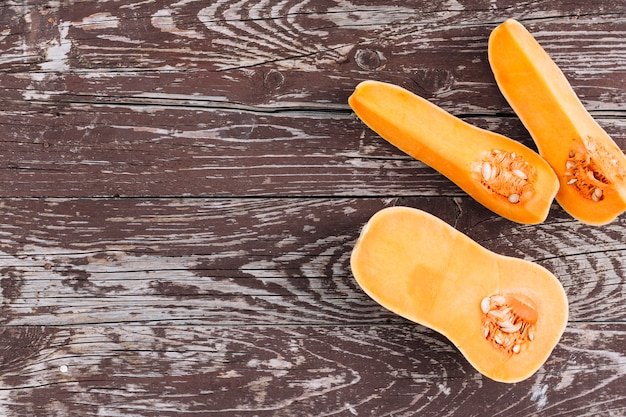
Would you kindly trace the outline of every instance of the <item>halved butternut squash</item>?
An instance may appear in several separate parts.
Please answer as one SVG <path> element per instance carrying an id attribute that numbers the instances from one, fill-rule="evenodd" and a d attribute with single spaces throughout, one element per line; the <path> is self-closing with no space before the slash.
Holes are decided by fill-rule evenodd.
<path id="1" fill-rule="evenodd" d="M 399 86 L 370 80 L 359 84 L 349 99 L 349 104 L 363 122 L 382 137 L 404 152 L 434 168 L 456 184 L 476 200 L 494 212 L 510 220 L 521 223 L 534 224 L 544 221 L 559 187 L 558 181 L 550 166 L 534 151 L 518 142 L 501 135 L 471 125 L 445 111 L 439 107 Z"/>
<path id="2" fill-rule="evenodd" d="M 586 110 L 561 70 L 524 26 L 509 18 L 491 33 L 488 49 L 489 61 L 497 83 L 504 96 L 530 133 L 540 153 L 554 169 L 560 181 L 560 187 L 556 199 L 566 212 L 582 222 L 594 225 L 609 223 L 626 209 L 626 159 L 622 151 Z"/>
<path id="3" fill-rule="evenodd" d="M 503 256 L 490 251 L 436 217 L 420 210 L 406 207 L 390 207 L 377 212 L 364 227 L 351 255 L 351 270 L 358 283 L 367 294 L 384 307 L 401 316 L 439 332 L 449 339 L 478 371 L 493 380 L 510 383 L 526 379 L 543 365 L 560 339 L 568 321 L 568 302 L 562 286 L 555 276 L 546 269 L 529 261 Z"/>

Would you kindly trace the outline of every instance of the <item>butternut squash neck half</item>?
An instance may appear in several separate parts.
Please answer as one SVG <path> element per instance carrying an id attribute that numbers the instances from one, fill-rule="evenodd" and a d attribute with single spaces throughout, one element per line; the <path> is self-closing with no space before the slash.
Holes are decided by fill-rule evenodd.
<path id="1" fill-rule="evenodd" d="M 606 224 L 614 219 L 626 209 L 626 157 L 613 140 L 588 113 L 560 69 L 530 33 L 517 21 L 509 19 L 496 28 L 491 34 L 488 47 L 489 61 L 497 83 L 504 96 L 532 136 L 540 153 L 554 169 L 560 181 L 560 188 L 556 198 L 565 211 L 582 222 L 594 225 Z"/>
<path id="2" fill-rule="evenodd" d="M 467 360 L 481 373 L 494 380 L 509 383 L 524 380 L 538 370 L 547 359 L 563 333 L 568 319 L 568 305 L 566 295 L 559 281 L 546 269 L 529 261 L 504 256 L 491 252 L 443 221 L 423 211 L 406 207 L 390 207 L 375 214 L 364 227 L 351 255 L 351 269 L 358 283 L 367 294 L 384 307 L 397 314 L 441 333 L 454 343 Z"/>
<path id="3" fill-rule="evenodd" d="M 406 153 L 430 166 L 444 175 L 476 200 L 494 212 L 510 220 L 521 223 L 534 224 L 544 221 L 559 187 L 558 181 L 550 166 L 534 151 L 518 142 L 501 135 L 470 125 L 426 100 L 398 86 L 370 80 L 359 84 L 349 99 L 349 104 L 363 122 L 382 137 Z"/>

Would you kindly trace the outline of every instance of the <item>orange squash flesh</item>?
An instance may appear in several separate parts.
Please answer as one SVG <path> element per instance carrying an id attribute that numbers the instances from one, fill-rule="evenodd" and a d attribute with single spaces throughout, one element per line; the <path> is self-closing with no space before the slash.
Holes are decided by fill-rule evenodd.
<path id="1" fill-rule="evenodd" d="M 489 61 L 499 88 L 532 136 L 540 153 L 554 169 L 560 181 L 560 188 L 556 198 L 565 211 L 582 222 L 594 225 L 606 224 L 613 220 L 626 209 L 626 157 L 608 134 L 602 129 L 586 110 L 562 72 L 533 36 L 517 21 L 509 19 L 496 28 L 490 36 L 488 49 Z"/>
<path id="2" fill-rule="evenodd" d="M 558 189 L 558 180 L 549 165 L 534 151 L 518 142 L 495 133 L 484 130 L 463 121 L 424 99 L 396 85 L 369 80 L 359 84 L 349 99 L 349 104 L 361 120 L 374 131 L 401 150 L 437 170 L 455 183 L 476 200 L 494 212 L 512 221 L 528 224 L 536 224 L 545 220 Z"/>
<path id="3" fill-rule="evenodd" d="M 384 307 L 401 316 L 439 332 L 453 342 L 464 356 L 479 372 L 496 381 L 511 383 L 526 379 L 539 369 L 547 359 L 563 333 L 568 319 L 568 302 L 562 286 L 555 276 L 546 269 L 529 261 L 508 257 L 491 252 L 438 218 L 420 210 L 406 207 L 393 207 L 383 209 L 374 215 L 364 227 L 351 255 L 351 269 L 358 283 L 367 294 Z M 500 298 L 513 300 L 507 305 L 520 317 L 511 320 L 505 327 L 493 327 L 493 312 L 485 313 L 486 300 L 496 300 Z M 525 335 L 513 346 L 508 337 L 526 319 Z M 498 310 L 496 323 L 502 323 L 501 313 L 514 314 L 505 310 Z"/>

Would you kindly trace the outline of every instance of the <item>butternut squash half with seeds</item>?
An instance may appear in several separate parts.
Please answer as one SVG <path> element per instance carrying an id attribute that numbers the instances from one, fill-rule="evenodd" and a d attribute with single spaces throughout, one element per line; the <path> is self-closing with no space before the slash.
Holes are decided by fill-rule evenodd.
<path id="1" fill-rule="evenodd" d="M 351 255 L 351 270 L 359 285 L 371 298 L 394 313 L 439 332 L 448 338 L 480 373 L 496 381 L 511 383 L 526 379 L 539 369 L 549 356 L 560 339 L 568 321 L 568 304 L 565 292 L 557 278 L 545 268 L 529 261 L 500 255 L 490 251 L 436 217 L 420 210 L 406 207 L 390 207 L 375 213 L 364 227 Z"/>
<path id="2" fill-rule="evenodd" d="M 455 183 L 476 200 L 494 212 L 512 221 L 528 224 L 544 222 L 559 186 L 558 181 L 551 167 L 534 151 L 518 142 L 501 135 L 470 125 L 426 100 L 398 86 L 370 80 L 359 84 L 349 99 L 349 104 L 363 122 L 382 137 L 401 150 L 437 170 Z"/>
<path id="3" fill-rule="evenodd" d="M 608 224 L 626 209 L 626 159 L 622 151 L 586 110 L 561 70 L 525 27 L 511 18 L 498 26 L 491 34 L 488 47 L 489 61 L 498 85 L 504 96 L 530 133 L 540 153 L 554 169 L 560 181 L 560 188 L 556 198 L 565 211 L 582 222 L 594 225 Z"/>

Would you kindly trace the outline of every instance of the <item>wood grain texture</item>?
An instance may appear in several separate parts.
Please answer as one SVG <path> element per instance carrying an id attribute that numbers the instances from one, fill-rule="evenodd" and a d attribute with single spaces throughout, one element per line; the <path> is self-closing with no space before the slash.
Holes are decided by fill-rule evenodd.
<path id="1" fill-rule="evenodd" d="M 563 68 L 587 106 L 621 145 L 625 147 L 623 114 L 625 69 L 621 66 L 625 25 L 619 17 L 624 5 L 557 3 L 547 9 L 542 1 L 497 7 L 492 4 L 444 2 L 379 4 L 344 2 L 234 2 L 223 0 L 208 6 L 202 1 L 162 2 L 108 2 L 70 1 L 54 6 L 46 2 L 18 2 L 3 6 L 0 15 L 7 26 L 1 37 L 0 88 L 5 108 L 0 112 L 3 134 L 1 142 L 7 156 L 0 166 L 0 189 L 5 196 L 49 196 L 51 187 L 61 196 L 132 196 L 343 195 L 461 195 L 458 189 L 420 163 L 410 160 L 364 128 L 348 109 L 347 97 L 359 80 L 374 78 L 403 85 L 467 120 L 532 145 L 525 130 L 512 115 L 496 87 L 486 59 L 486 44 L 489 32 L 503 18 L 519 15 Z"/>
<path id="2" fill-rule="evenodd" d="M 497 217 L 468 198 L 404 199 L 270 199 L 155 199 L 47 199 L 39 200 L 7 199 L 2 202 L 0 256 L 2 262 L 3 320 L 4 325 L 58 325 L 120 322 L 139 324 L 144 322 L 218 324 L 344 324 L 385 323 L 394 317 L 373 305 L 353 280 L 349 268 L 349 256 L 360 229 L 373 213 L 391 204 L 415 207 L 432 212 L 494 252 L 536 261 L 560 277 L 570 299 L 571 321 L 626 321 L 625 265 L 626 241 L 624 220 L 601 228 L 580 225 L 555 206 L 550 219 L 540 226 L 518 225 Z"/>
<path id="3" fill-rule="evenodd" d="M 509 16 L 522 20 L 562 68 L 585 105 L 622 148 L 626 148 L 626 3 L 619 1 L 540 1 L 437 0 L 432 2 L 343 0 L 302 1 L 100 0 L 8 0 L 0 3 L 0 315 L 0 414 L 6 416 L 428 416 L 622 416 L 626 414 L 626 218 L 598 228 L 576 223 L 554 203 L 548 221 L 538 226 L 518 225 L 497 217 L 468 198 L 446 178 L 387 144 L 355 118 L 346 103 L 357 82 L 371 78 L 402 85 L 466 120 L 535 147 L 494 83 L 486 58 L 489 31 Z M 479 375 L 444 337 L 383 310 L 359 289 L 349 270 L 349 255 L 362 226 L 379 208 L 405 204 L 431 212 L 495 252 L 535 261 L 555 273 L 567 291 L 571 314 L 565 335 L 544 367 L 529 380 L 513 385 L 498 384 Z"/>
<path id="4" fill-rule="evenodd" d="M 426 329 L 414 325 L 225 327 L 221 326 L 133 326 L 58 328 L 47 327 L 8 329 L 3 332 L 3 343 L 23 344 L 26 348 L 12 354 L 3 376 L 5 389 L 0 392 L 5 415 L 45 415 L 49 416 L 84 415 L 131 416 L 226 415 L 371 415 L 480 416 L 484 414 L 521 416 L 536 415 L 622 415 L 625 376 L 623 357 L 614 353 L 623 347 L 623 326 L 594 324 L 570 326 L 553 356 L 540 371 L 528 380 L 513 386 L 485 380 L 471 368 L 444 338 Z"/>
<path id="5" fill-rule="evenodd" d="M 237 415 L 311 415 L 339 413 L 362 415 L 481 415 L 485 407 L 476 399 L 490 400 L 490 412 L 517 415 L 539 414 L 594 415 L 599 411 L 623 413 L 624 380 L 626 375 L 624 345 L 624 240 L 622 222 L 601 229 L 578 225 L 556 207 L 550 221 L 534 228 L 514 224 L 493 215 L 467 198 L 401 199 L 253 199 L 158 199 L 5 199 L 2 223 L 22 226 L 2 229 L 2 321 L 5 371 L 1 380 L 8 414 L 63 415 L 80 411 L 84 415 L 162 415 L 222 413 Z M 432 211 L 492 250 L 537 261 L 552 270 L 562 280 L 570 300 L 571 322 L 560 345 L 539 373 L 515 387 L 494 383 L 477 374 L 443 336 L 394 316 L 364 295 L 350 275 L 347 259 L 361 225 L 373 212 L 391 204 L 401 204 Z M 592 235 L 602 249 L 589 254 L 573 250 L 566 242 L 583 242 Z M 591 400 L 601 393 L 608 398 L 600 404 Z"/>

